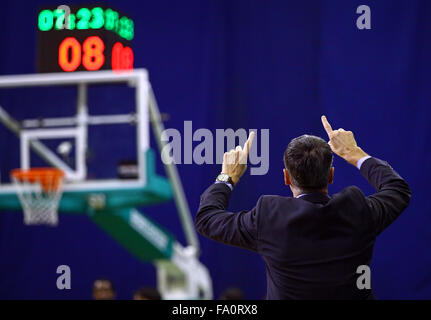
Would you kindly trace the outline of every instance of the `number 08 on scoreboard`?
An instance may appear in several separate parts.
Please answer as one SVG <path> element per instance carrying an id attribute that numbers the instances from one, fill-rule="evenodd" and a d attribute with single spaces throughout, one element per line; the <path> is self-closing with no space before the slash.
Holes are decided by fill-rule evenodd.
<path id="1" fill-rule="evenodd" d="M 91 71 L 106 69 L 111 69 L 118 72 L 133 69 L 134 54 L 131 45 L 134 35 L 134 24 L 133 20 L 113 9 L 101 6 L 87 7 L 69 6 L 61 5 L 61 6 L 41 9 L 38 13 L 37 25 L 38 35 L 38 59 L 37 63 L 39 72 L 58 72 Z"/>

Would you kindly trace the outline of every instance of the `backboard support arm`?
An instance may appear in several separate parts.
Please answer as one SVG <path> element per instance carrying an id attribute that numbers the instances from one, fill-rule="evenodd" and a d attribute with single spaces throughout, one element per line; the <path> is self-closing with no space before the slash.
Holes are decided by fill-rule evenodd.
<path id="1" fill-rule="evenodd" d="M 172 186 L 174 194 L 174 200 L 178 209 L 182 225 L 188 244 L 196 249 L 196 254 L 199 255 L 200 251 L 199 243 L 190 211 L 179 176 L 175 163 L 164 163 L 165 169 Z M 164 126 L 161 120 L 160 112 L 151 86 L 149 89 L 149 111 L 153 130 L 158 146 L 159 152 L 161 154 L 164 147 L 167 143 L 163 141 L 162 134 L 164 130 Z"/>

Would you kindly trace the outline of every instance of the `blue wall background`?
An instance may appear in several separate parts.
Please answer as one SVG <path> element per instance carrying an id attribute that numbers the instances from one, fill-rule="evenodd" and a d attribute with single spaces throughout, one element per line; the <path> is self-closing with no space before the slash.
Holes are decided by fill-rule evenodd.
<path id="1" fill-rule="evenodd" d="M 233 194 L 230 206 L 232 211 L 252 208 L 261 194 L 291 195 L 282 180 L 282 154 L 289 140 L 305 132 L 326 137 L 320 123 L 320 114 L 326 114 L 333 125 L 354 131 L 358 142 L 368 153 L 386 160 L 409 182 L 413 193 L 410 208 L 377 240 L 372 265 L 372 283 L 377 297 L 384 299 L 426 299 L 431 297 L 431 260 L 430 203 L 427 197 L 430 178 L 431 96 L 431 2 L 424 0 L 378 0 L 278 1 L 236 0 L 136 1 L 105 1 L 111 6 L 130 14 L 135 19 L 136 35 L 134 41 L 135 67 L 147 67 L 161 110 L 171 115 L 165 126 L 183 131 L 183 121 L 192 119 L 194 128 L 270 128 L 270 167 L 266 176 L 245 175 Z M 84 216 L 62 215 L 59 228 L 24 227 L 21 214 L 1 212 L 0 217 L 0 299 L 90 299 L 92 280 L 101 276 L 112 278 L 120 299 L 130 299 L 136 287 L 155 284 L 155 269 L 150 265 L 143 265 Z M 35 73 L 36 45 L 36 11 L 41 4 L 61 4 L 55 1 L 2 1 L 0 5 L 0 74 Z M 247 298 L 259 299 L 264 297 L 266 284 L 263 262 L 256 254 L 201 238 L 202 260 L 211 270 L 216 298 L 227 286 L 234 285 L 244 290 Z M 27 95 L 20 92 L 0 91 L 0 103 L 15 116 L 23 118 L 51 114 L 62 115 L 72 113 L 74 90 L 65 89 L 46 96 L 34 91 Z M 196 211 L 201 193 L 215 178 L 220 169 L 218 165 L 180 165 L 179 169 L 192 212 Z M 360 186 L 366 194 L 373 192 L 356 169 L 336 157 L 335 183 L 329 189 L 333 194 L 351 183 Z M 0 166 L 2 177 L 7 176 L 7 170 L 18 163 L 17 139 L 1 127 L 0 132 Z M 144 211 L 176 234 L 179 240 L 184 243 L 174 205 L 170 203 Z M 94 93 L 90 100 L 116 112 L 121 101 L 126 107 L 128 102 L 107 89 Z M 72 291 L 56 290 L 56 266 L 67 263 L 72 269 Z M 359 31 L 356 27 L 356 8 L 362 4 L 370 5 L 372 12 L 372 30 Z M 115 153 L 103 139 L 95 137 L 98 148 L 108 155 Z M 134 141 L 124 140 L 124 152 L 132 151 Z M 109 170 L 102 161 L 92 167 L 99 172 Z M 160 163 L 157 170 L 164 173 Z"/>

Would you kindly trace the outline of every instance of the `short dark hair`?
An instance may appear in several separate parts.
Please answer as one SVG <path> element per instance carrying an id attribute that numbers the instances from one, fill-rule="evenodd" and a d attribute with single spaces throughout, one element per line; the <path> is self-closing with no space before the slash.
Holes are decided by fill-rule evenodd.
<path id="1" fill-rule="evenodd" d="M 326 187 L 328 184 L 329 175 L 332 164 L 333 158 L 332 152 L 330 147 L 326 141 L 319 137 L 311 135 L 302 135 L 292 140 L 289 144 L 284 154 L 284 164 L 290 176 L 291 182 L 297 187 L 304 191 L 312 191 L 319 190 Z"/>

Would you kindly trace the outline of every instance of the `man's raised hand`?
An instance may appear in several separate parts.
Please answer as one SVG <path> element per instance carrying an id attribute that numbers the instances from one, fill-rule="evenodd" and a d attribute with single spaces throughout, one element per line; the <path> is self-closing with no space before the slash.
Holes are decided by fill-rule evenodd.
<path id="1" fill-rule="evenodd" d="M 322 115 L 321 120 L 324 128 L 329 138 L 329 144 L 333 152 L 347 161 L 353 165 L 357 164 L 358 160 L 367 155 L 362 149 L 358 147 L 352 131 L 346 131 L 342 128 L 335 130 L 333 130 L 326 117 L 327 116 Z"/>
<path id="2" fill-rule="evenodd" d="M 222 173 L 228 174 L 232 179 L 235 185 L 241 177 L 245 171 L 247 167 L 247 163 L 248 155 L 254 139 L 255 132 L 251 131 L 248 138 L 244 145 L 244 147 L 238 146 L 234 149 L 233 149 L 228 152 L 224 153 L 222 169 Z"/>

